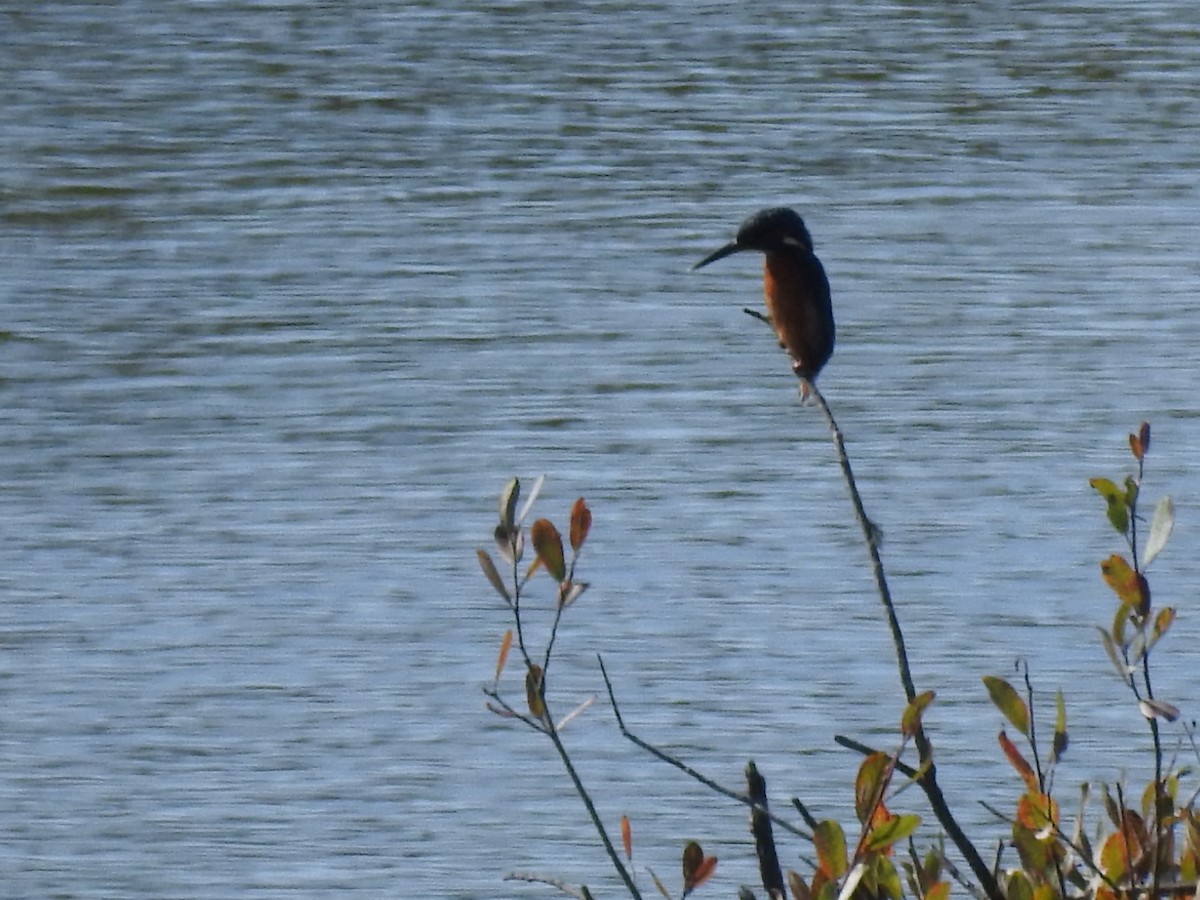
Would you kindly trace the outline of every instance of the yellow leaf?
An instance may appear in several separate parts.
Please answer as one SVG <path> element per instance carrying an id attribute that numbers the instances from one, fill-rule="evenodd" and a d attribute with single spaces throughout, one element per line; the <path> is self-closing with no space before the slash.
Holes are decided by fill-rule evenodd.
<path id="1" fill-rule="evenodd" d="M 1093 478 L 1088 482 L 1104 498 L 1107 507 L 1106 511 L 1109 521 L 1119 533 L 1127 534 L 1129 526 L 1129 510 L 1126 504 L 1126 493 L 1108 478 Z"/>
<path id="2" fill-rule="evenodd" d="M 1015 690 L 1006 680 L 995 676 L 983 676 L 983 681 L 995 706 L 1000 710 L 1014 727 L 1027 737 L 1029 733 L 1029 716 L 1028 707 Z"/>
<path id="3" fill-rule="evenodd" d="M 1115 554 L 1101 562 L 1102 574 L 1105 580 L 1114 591 L 1122 602 L 1130 604 L 1140 615 L 1145 615 L 1149 607 L 1149 590 L 1144 578 L 1132 568 L 1122 556 Z"/>

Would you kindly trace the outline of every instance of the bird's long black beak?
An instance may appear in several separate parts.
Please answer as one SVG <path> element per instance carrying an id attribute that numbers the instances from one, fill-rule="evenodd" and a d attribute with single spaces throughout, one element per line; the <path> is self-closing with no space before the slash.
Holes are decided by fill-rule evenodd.
<path id="1" fill-rule="evenodd" d="M 725 257 L 746 249 L 735 241 L 726 245 L 714 252 L 692 267 L 693 271 Z"/>

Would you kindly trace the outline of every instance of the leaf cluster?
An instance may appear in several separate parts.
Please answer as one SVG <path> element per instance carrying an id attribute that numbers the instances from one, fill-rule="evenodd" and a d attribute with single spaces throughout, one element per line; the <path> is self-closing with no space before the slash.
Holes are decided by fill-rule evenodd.
<path id="1" fill-rule="evenodd" d="M 1151 429 L 1145 424 L 1128 438 L 1137 471 L 1121 479 L 1095 478 L 1089 483 L 1104 501 L 1104 515 L 1126 545 L 1100 562 L 1100 575 L 1116 599 L 1110 621 L 1097 629 L 1114 671 L 1145 719 L 1153 742 L 1154 775 L 1131 803 L 1123 785 L 1081 785 L 1073 824 L 1066 823 L 1054 783 L 1070 745 L 1066 700 L 1061 689 L 1054 696 L 1048 731 L 1025 662 L 1018 662 L 1019 683 L 992 674 L 983 678 L 984 689 L 1005 722 L 997 735 L 998 750 L 1017 776 L 1019 787 L 1010 809 L 987 808 L 1011 828 L 988 872 L 971 863 L 977 884 L 958 871 L 940 840 L 920 854 L 913 841 L 923 819 L 915 812 L 899 810 L 898 798 L 908 787 L 919 785 L 957 850 L 978 860 L 978 848 L 959 828 L 937 788 L 932 745 L 921 723 L 935 693 L 914 691 L 872 530 L 864 528 L 897 647 L 907 704 L 900 718 L 895 747 L 885 752 L 839 736 L 836 741 L 863 754 L 853 786 L 853 828 L 846 829 L 837 818 L 816 819 L 797 798 L 791 799 L 803 823 L 794 823 L 768 810 L 764 782 L 752 763 L 747 768 L 752 790 L 744 794 L 722 786 L 630 731 L 622 717 L 608 673 L 600 666 L 619 729 L 634 744 L 725 797 L 748 806 L 766 895 L 780 900 L 906 900 L 946 900 L 955 888 L 979 900 L 1156 900 L 1168 896 L 1191 897 L 1200 879 L 1200 818 L 1194 809 L 1198 792 L 1184 790 L 1193 769 L 1167 757 L 1160 728 L 1179 719 L 1179 708 L 1154 693 L 1152 658 L 1177 617 L 1174 607 L 1154 604 L 1147 568 L 1167 548 L 1176 513 L 1169 496 L 1157 502 L 1147 532 L 1140 508 Z M 511 614 L 515 626 L 503 635 L 494 680 L 485 689 L 492 711 L 535 728 L 551 740 L 630 896 L 640 899 L 631 825 L 627 817 L 620 819 L 621 856 L 613 845 L 561 739 L 561 729 L 592 700 L 557 720 L 548 697 L 548 673 L 562 616 L 589 586 L 575 577 L 576 565 L 592 524 L 591 512 L 581 498 L 570 508 L 567 544 L 550 519 L 537 519 L 527 530 L 523 523 L 543 482 L 539 479 L 519 512 L 520 483 L 514 478 L 502 492 L 494 542 L 507 571 L 503 576 L 487 550 L 477 551 L 484 574 Z M 527 641 L 523 599 L 533 576 L 544 569 L 553 585 L 552 619 L 544 649 L 535 654 Z M 718 863 L 691 840 L 683 844 L 681 898 L 713 878 Z M 806 840 L 811 850 L 805 874 L 778 866 L 772 824 Z M 506 660 L 515 645 L 524 667 L 524 710 L 507 700 L 500 687 Z M 531 876 L 573 896 L 591 898 L 588 888 L 573 888 L 547 877 Z M 648 866 L 645 870 L 660 895 L 673 895 Z M 1098 796 L 1103 814 L 1089 820 L 1089 803 Z M 532 564 L 522 563 L 526 543 L 535 549 Z M 904 761 L 905 752 L 915 745 L 915 765 Z M 857 518 L 868 521 L 854 490 Z M 1190 731 L 1184 730 L 1194 756 L 1200 757 Z M 746 900 L 755 894 L 744 886 L 737 895 Z M 843 469 L 852 484 L 848 460 L 842 455 Z"/>

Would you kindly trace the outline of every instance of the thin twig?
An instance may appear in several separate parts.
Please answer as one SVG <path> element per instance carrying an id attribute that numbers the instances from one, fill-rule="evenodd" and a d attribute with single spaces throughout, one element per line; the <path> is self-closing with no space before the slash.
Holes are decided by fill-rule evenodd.
<path id="1" fill-rule="evenodd" d="M 896 653 L 899 673 L 908 703 L 917 697 L 903 635 L 891 596 L 879 551 L 880 531 L 867 515 L 855 481 L 842 434 L 824 397 L 814 383 L 802 378 L 802 396 L 806 388 L 821 409 L 831 432 L 838 458 L 869 555 L 878 593 L 886 614 Z M 936 817 L 968 864 L 991 900 L 1004 900 L 1004 895 L 995 878 L 955 818 L 937 782 L 932 746 L 919 722 L 915 727 L 913 737 L 924 773 L 918 780 Z"/>
<path id="2" fill-rule="evenodd" d="M 529 872 L 512 871 L 506 874 L 503 880 L 543 884 L 553 887 L 565 894 L 578 900 L 585 900 L 589 895 L 586 888 L 577 889 L 560 879 Z"/>
<path id="3" fill-rule="evenodd" d="M 645 741 L 628 729 L 622 717 L 616 700 L 614 691 L 601 656 L 597 654 L 602 674 L 617 723 L 622 735 L 639 747 L 660 760 L 676 768 L 712 791 L 744 805 L 767 816 L 774 823 L 786 831 L 811 842 L 814 836 L 755 803 L 750 797 L 736 792 L 723 786 L 664 751 Z"/>

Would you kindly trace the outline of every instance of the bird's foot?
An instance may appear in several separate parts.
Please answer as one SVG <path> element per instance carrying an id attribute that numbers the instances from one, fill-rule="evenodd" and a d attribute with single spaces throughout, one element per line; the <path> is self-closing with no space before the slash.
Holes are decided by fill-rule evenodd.
<path id="1" fill-rule="evenodd" d="M 799 392 L 799 396 L 802 403 L 807 404 L 810 402 L 814 388 L 812 380 L 801 372 L 799 364 L 794 364 L 793 367 L 794 372 L 800 380 Z"/>

